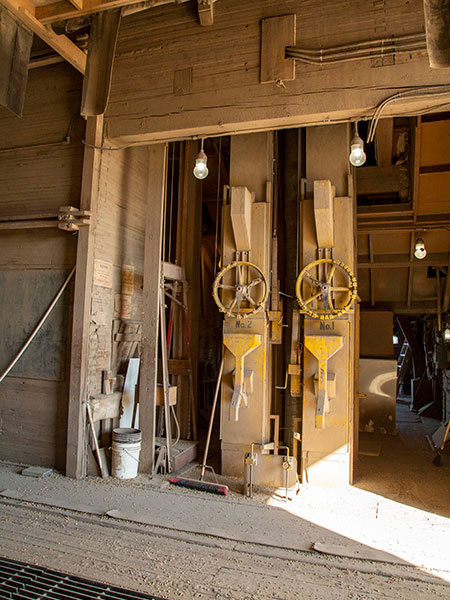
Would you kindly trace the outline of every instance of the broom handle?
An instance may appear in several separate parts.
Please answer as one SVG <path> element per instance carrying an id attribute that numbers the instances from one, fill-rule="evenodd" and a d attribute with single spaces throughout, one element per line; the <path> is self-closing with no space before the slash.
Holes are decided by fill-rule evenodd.
<path id="1" fill-rule="evenodd" d="M 450 418 L 449 421 L 447 425 L 445 433 L 442 444 L 440 448 L 440 452 L 441 451 L 444 449 L 447 438 L 450 428 Z"/>
<path id="2" fill-rule="evenodd" d="M 206 465 L 209 448 L 213 425 L 214 418 L 218 397 L 222 376 L 224 365 L 224 348 L 223 353 L 216 385 L 214 398 L 211 413 L 211 414 L 204 453 L 200 478 L 200 481 L 203 481 L 204 476 L 206 468 Z"/>

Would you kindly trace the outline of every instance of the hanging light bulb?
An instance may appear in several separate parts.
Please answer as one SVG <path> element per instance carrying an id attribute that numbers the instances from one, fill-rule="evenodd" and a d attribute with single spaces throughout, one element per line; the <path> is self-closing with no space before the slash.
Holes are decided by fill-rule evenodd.
<path id="1" fill-rule="evenodd" d="M 366 155 L 364 151 L 364 143 L 362 139 L 358 136 L 357 122 L 355 122 L 354 131 L 354 135 L 351 141 L 351 151 L 349 156 L 349 160 L 352 165 L 356 167 L 360 166 L 364 164 L 366 160 Z"/>
<path id="2" fill-rule="evenodd" d="M 416 239 L 414 255 L 417 259 L 422 259 L 426 257 L 427 253 L 424 242 L 420 236 Z"/>
<path id="3" fill-rule="evenodd" d="M 207 156 L 205 153 L 203 147 L 204 141 L 202 138 L 201 143 L 201 148 L 199 153 L 197 154 L 195 162 L 195 166 L 193 170 L 193 173 L 196 178 L 200 180 L 204 179 L 208 176 L 209 172 L 207 165 Z"/>

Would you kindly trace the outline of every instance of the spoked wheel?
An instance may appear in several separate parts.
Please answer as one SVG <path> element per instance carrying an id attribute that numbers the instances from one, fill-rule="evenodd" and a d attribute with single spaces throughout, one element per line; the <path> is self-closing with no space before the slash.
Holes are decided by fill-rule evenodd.
<path id="1" fill-rule="evenodd" d="M 268 297 L 269 289 L 268 283 L 264 274 L 259 267 L 249 262 L 243 261 L 236 261 L 223 268 L 218 274 L 213 285 L 213 296 L 215 301 L 221 312 L 224 312 L 227 316 L 240 319 L 244 319 L 253 316 L 263 310 Z"/>
<path id="2" fill-rule="evenodd" d="M 314 261 L 307 265 L 298 276 L 296 284 L 296 294 L 299 305 L 307 315 L 317 319 L 330 320 L 342 315 L 350 309 L 357 294 L 357 282 L 351 270 L 346 264 L 336 260 L 327 258 Z M 322 271 L 323 275 L 317 275 Z"/>

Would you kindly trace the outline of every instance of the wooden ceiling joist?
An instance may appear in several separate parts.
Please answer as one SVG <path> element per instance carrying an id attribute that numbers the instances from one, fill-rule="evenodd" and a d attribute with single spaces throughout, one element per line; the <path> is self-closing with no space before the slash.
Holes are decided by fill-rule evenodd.
<path id="1" fill-rule="evenodd" d="M 128 7 L 135 5 L 149 6 L 148 8 L 174 3 L 183 3 L 191 0 L 148 0 L 146 3 L 141 0 L 60 0 L 49 4 L 36 7 L 36 18 L 43 24 L 50 24 L 59 21 L 88 15 L 115 8 Z"/>
<path id="2" fill-rule="evenodd" d="M 36 16 L 35 8 L 29 0 L 0 0 L 0 4 L 7 9 L 22 23 L 37 35 L 66 60 L 79 71 L 84 75 L 86 67 L 86 55 L 72 42 L 64 35 L 58 35 L 50 28 L 41 23 Z"/>

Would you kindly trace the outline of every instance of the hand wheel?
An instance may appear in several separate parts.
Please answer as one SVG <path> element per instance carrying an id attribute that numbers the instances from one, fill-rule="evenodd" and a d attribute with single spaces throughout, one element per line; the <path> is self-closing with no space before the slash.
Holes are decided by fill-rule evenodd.
<path id="1" fill-rule="evenodd" d="M 240 319 L 253 316 L 263 310 L 268 297 L 269 289 L 268 283 L 264 274 L 259 267 L 249 262 L 243 261 L 235 261 L 222 269 L 217 275 L 213 285 L 213 296 L 215 301 L 221 312 L 224 312 L 227 316 Z"/>
<path id="2" fill-rule="evenodd" d="M 314 261 L 304 267 L 297 279 L 296 286 L 296 294 L 299 305 L 308 316 L 324 320 L 331 320 L 343 314 L 349 310 L 357 294 L 357 281 L 349 267 L 345 263 L 332 259 L 327 258 Z M 325 275 L 320 279 L 312 274 L 323 269 Z"/>

